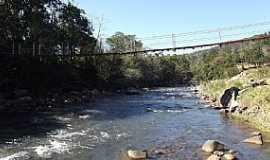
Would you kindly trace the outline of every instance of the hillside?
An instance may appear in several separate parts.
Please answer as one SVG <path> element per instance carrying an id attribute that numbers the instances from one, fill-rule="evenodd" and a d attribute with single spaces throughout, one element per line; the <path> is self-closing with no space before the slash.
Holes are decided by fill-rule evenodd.
<path id="1" fill-rule="evenodd" d="M 229 79 L 217 80 L 205 83 L 200 86 L 201 92 L 210 97 L 210 99 L 217 100 L 221 96 L 225 89 L 232 87 L 237 87 L 241 89 L 240 95 L 237 100 L 239 103 L 239 107 L 242 108 L 241 112 L 236 112 L 232 113 L 233 117 L 243 120 L 247 121 L 251 124 L 258 128 L 266 131 L 270 131 L 270 84 L 270 67 L 266 66 L 257 69 L 252 69 L 245 71 L 238 75 Z M 255 82 L 264 81 L 264 85 L 255 86 L 251 86 L 251 82 Z"/>

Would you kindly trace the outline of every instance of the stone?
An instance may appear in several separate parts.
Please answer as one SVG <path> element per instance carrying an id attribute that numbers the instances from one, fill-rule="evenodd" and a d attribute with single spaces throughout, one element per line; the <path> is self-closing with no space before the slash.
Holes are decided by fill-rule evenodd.
<path id="1" fill-rule="evenodd" d="M 231 105 L 235 100 L 236 102 L 236 99 L 239 93 L 240 89 L 236 87 L 232 87 L 228 89 L 224 91 L 224 92 L 220 99 L 220 103 L 222 106 L 227 108 L 228 107 L 233 106 Z"/>
<path id="2" fill-rule="evenodd" d="M 167 153 L 168 152 L 164 149 L 156 149 L 158 150 L 154 150 L 154 154 L 159 155 L 163 155 Z"/>
<path id="3" fill-rule="evenodd" d="M 120 155 L 119 159 L 122 160 L 131 160 L 128 156 L 126 152 L 124 153 L 125 152 L 121 152 Z"/>
<path id="4" fill-rule="evenodd" d="M 79 115 L 79 119 L 85 120 L 90 118 L 90 115 Z"/>
<path id="5" fill-rule="evenodd" d="M 263 145 L 263 140 L 262 135 L 256 135 L 254 136 L 253 136 L 244 140 L 244 141 L 241 142 L 245 143 L 249 143 L 259 145 Z"/>
<path id="6" fill-rule="evenodd" d="M 215 151 L 224 151 L 225 149 L 225 145 L 217 141 L 213 140 L 207 140 L 202 147 L 202 150 L 209 153 L 213 153 Z"/>
<path id="7" fill-rule="evenodd" d="M 231 154 L 236 154 L 238 152 L 236 151 L 231 149 L 227 152 Z"/>
<path id="8" fill-rule="evenodd" d="M 131 158 L 133 160 L 145 160 L 147 157 L 147 152 L 146 151 L 134 150 L 128 150 L 127 154 L 129 158 Z"/>
<path id="9" fill-rule="evenodd" d="M 254 136 L 262 136 L 262 133 L 260 132 L 254 131 L 256 132 L 252 132 L 251 135 Z"/>
<path id="10" fill-rule="evenodd" d="M 230 153 L 227 153 L 222 157 L 226 160 L 236 160 L 237 158 L 234 154 Z"/>
<path id="11" fill-rule="evenodd" d="M 218 156 L 214 154 L 210 156 L 206 159 L 209 160 L 221 160 L 221 157 Z"/>
<path id="12" fill-rule="evenodd" d="M 224 153 L 223 151 L 215 151 L 213 154 L 218 156 L 221 157 L 225 154 Z"/>
<path id="13" fill-rule="evenodd" d="M 255 87 L 263 85 L 267 85 L 266 81 L 264 80 L 255 80 L 251 79 L 249 83 L 250 83 L 250 86 Z"/>
<path id="14" fill-rule="evenodd" d="M 146 112 L 153 112 L 153 109 L 149 107 L 147 107 L 146 110 Z"/>

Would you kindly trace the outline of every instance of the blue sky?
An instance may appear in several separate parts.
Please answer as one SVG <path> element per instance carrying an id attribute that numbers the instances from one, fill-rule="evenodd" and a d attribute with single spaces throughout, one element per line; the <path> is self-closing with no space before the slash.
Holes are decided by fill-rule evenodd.
<path id="1" fill-rule="evenodd" d="M 270 21 L 270 14 L 269 10 L 270 2 L 269 0 L 75 0 L 75 3 L 85 10 L 90 18 L 94 18 L 94 22 L 96 17 L 104 17 L 103 29 L 102 31 L 105 36 L 110 35 L 117 31 L 121 31 L 125 33 L 137 35 L 139 37 L 146 37 L 154 35 L 160 35 L 186 32 L 230 26 L 245 24 L 249 24 L 267 21 Z"/>

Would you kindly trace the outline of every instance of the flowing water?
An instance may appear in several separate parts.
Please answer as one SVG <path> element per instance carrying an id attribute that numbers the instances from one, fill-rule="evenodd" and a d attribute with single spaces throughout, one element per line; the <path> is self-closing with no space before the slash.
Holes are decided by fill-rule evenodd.
<path id="1" fill-rule="evenodd" d="M 237 152 L 239 159 L 248 160 L 270 160 L 270 145 L 259 146 L 241 143 L 241 140 L 249 136 L 253 129 L 246 125 L 235 122 L 221 115 L 217 111 L 209 109 L 193 93 L 189 88 L 162 88 L 145 92 L 141 95 L 127 96 L 116 96 L 100 99 L 93 103 L 87 106 L 73 106 L 55 109 L 54 114 L 48 113 L 31 114 L 22 113 L 18 114 L 2 113 L 0 119 L 0 160 L 26 160 L 31 159 L 76 160 L 118 160 L 120 153 L 128 149 L 145 149 L 149 150 L 161 148 L 165 148 L 170 151 L 169 154 L 153 157 L 157 160 L 205 159 L 206 155 L 201 151 L 201 146 L 207 139 L 213 139 L 221 141 Z"/>

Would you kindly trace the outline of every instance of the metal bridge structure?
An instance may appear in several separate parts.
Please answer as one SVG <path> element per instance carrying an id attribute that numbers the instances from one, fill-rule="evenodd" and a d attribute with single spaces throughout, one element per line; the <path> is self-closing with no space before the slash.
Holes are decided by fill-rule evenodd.
<path id="1" fill-rule="evenodd" d="M 241 44 L 251 42 L 257 42 L 266 40 L 270 40 L 270 21 L 266 22 L 252 24 L 242 25 L 206 30 L 202 30 L 191 32 L 182 33 L 174 34 L 160 35 L 148 36 L 150 37 L 137 38 L 136 41 L 140 41 L 146 44 L 152 46 L 147 49 L 143 49 L 137 50 L 131 47 L 131 50 L 122 52 L 104 52 L 100 53 L 78 54 L 34 54 L 36 55 L 28 54 L 0 54 L 1 55 L 13 56 L 43 57 L 84 57 L 101 56 L 124 55 L 148 54 L 168 52 L 175 52 L 181 50 L 191 50 L 196 51 L 196 49 L 208 49 L 214 47 L 222 47 L 235 44 Z M 152 42 L 156 42 L 157 47 L 151 45 L 152 44 L 147 43 L 148 41 Z M 159 47 L 165 45 L 161 44 L 163 43 L 169 44 L 170 47 Z M 231 33 L 226 35 L 226 32 Z M 162 41 L 162 43 L 159 42 Z M 181 43 L 181 45 L 178 44 Z"/>

